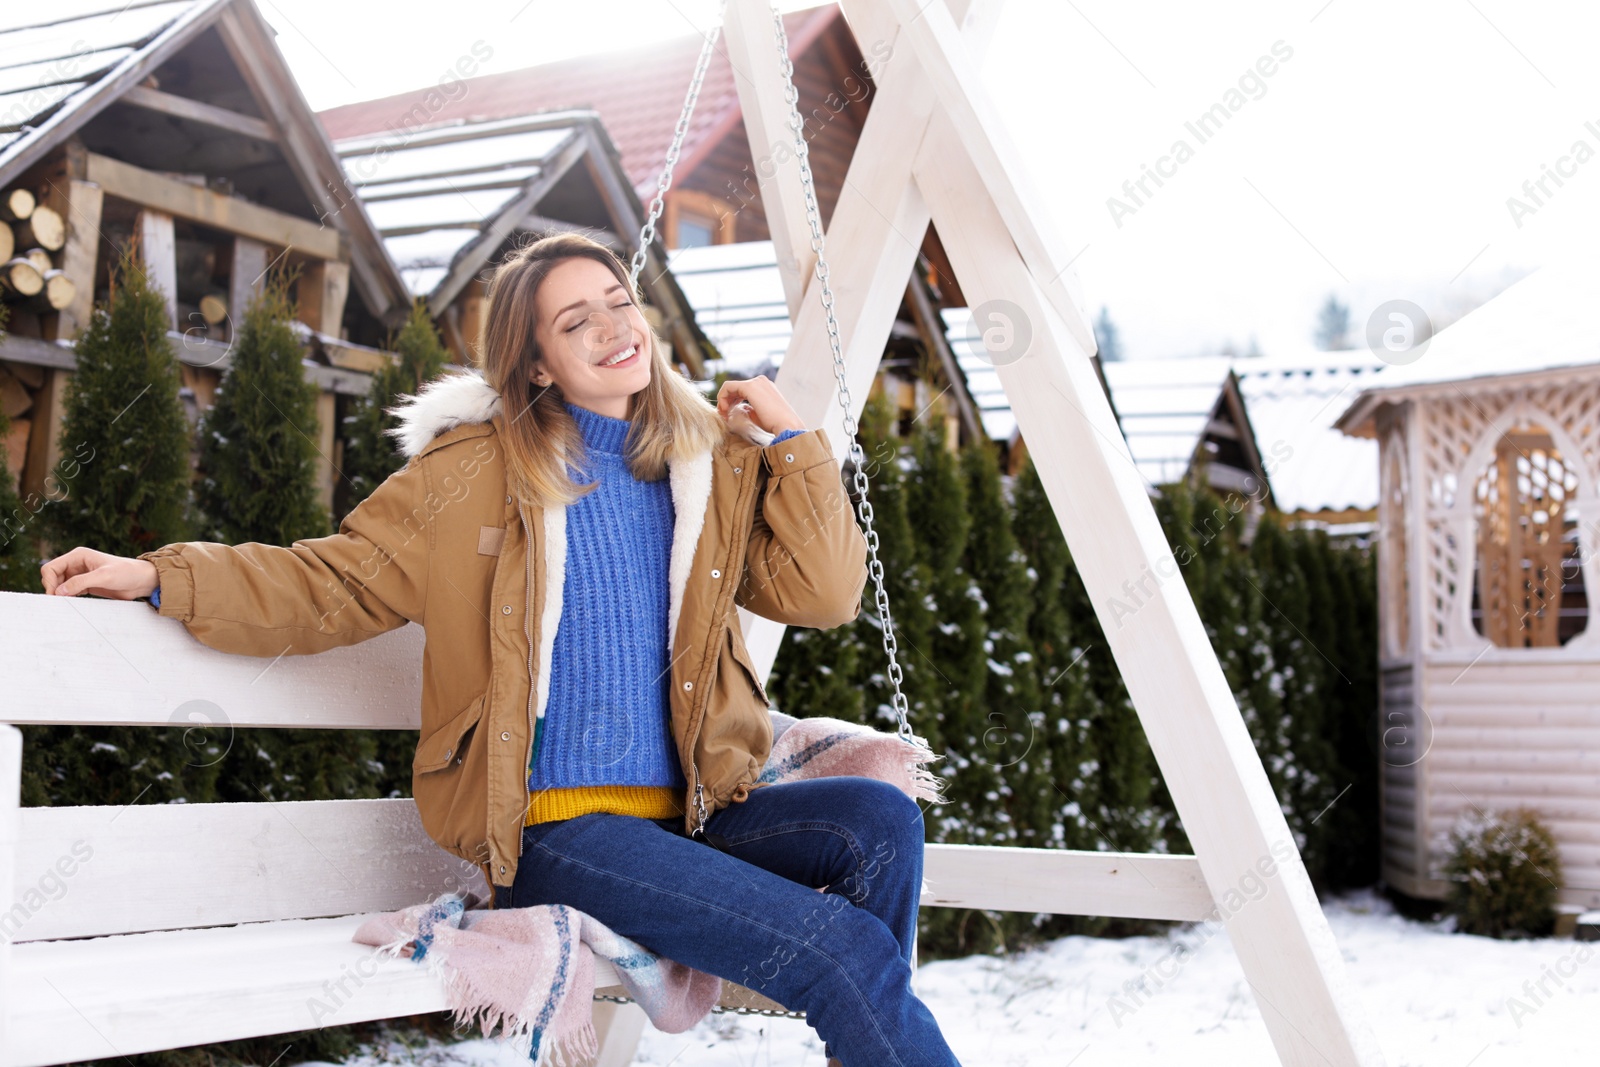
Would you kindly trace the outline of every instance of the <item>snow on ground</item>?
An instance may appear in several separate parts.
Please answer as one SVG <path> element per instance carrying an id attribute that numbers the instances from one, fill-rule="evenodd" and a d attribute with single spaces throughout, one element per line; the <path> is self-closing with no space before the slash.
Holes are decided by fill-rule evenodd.
<path id="1" fill-rule="evenodd" d="M 1083 1067 L 1248 1067 L 1277 1064 L 1268 1036 L 1224 930 L 1205 923 L 1176 929 L 1166 936 L 1116 940 L 1069 936 L 1006 959 L 978 956 L 920 966 L 915 982 L 963 1064 L 973 1067 L 1040 1065 Z M 1499 941 L 1450 933 L 1449 925 L 1408 922 L 1377 895 L 1365 891 L 1328 902 L 1326 913 L 1370 1023 L 1391 1067 L 1496 1067 L 1527 1064 L 1556 1067 L 1596 1062 L 1594 1017 L 1600 1012 L 1600 945 L 1563 940 Z M 825 1067 L 820 1043 L 801 1020 L 715 1015 L 687 1034 L 669 1035 L 647 1029 L 635 1064 L 679 1067 Z M 378 1053 L 352 1064 L 410 1063 L 432 1067 L 511 1067 L 527 1061 L 499 1042 L 478 1040 L 392 1058 Z"/>

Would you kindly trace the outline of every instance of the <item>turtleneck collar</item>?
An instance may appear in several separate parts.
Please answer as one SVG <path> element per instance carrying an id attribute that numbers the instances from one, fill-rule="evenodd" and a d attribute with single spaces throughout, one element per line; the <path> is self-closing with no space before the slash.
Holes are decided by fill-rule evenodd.
<path id="1" fill-rule="evenodd" d="M 610 417 L 573 404 L 568 401 L 563 401 L 568 411 L 576 421 L 587 448 L 596 452 L 623 456 L 625 449 L 625 442 L 631 424 L 630 420 Z"/>

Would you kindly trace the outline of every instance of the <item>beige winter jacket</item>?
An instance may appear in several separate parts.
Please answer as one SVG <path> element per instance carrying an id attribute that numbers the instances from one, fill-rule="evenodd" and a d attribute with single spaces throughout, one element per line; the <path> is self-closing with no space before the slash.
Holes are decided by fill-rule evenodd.
<path id="1" fill-rule="evenodd" d="M 364 640 L 414 621 L 426 628 L 420 738 L 413 765 L 413 788 L 423 827 L 442 848 L 479 865 L 492 886 L 512 885 L 521 849 L 533 720 L 548 698 L 551 653 L 562 609 L 566 539 L 565 506 L 544 509 L 513 499 L 508 490 L 500 440 L 501 398 L 476 372 L 449 375 L 423 390 L 404 417 L 402 447 L 409 460 L 343 520 L 337 534 L 279 546 L 186 541 L 141 554 L 159 569 L 160 614 L 180 620 L 197 639 L 216 650 L 249 655 L 311 654 Z M 743 641 L 734 606 L 786 624 L 828 629 L 855 618 L 866 577 L 866 547 L 824 431 L 818 428 L 765 448 L 731 430 L 716 448 L 668 467 L 675 521 L 669 564 L 672 732 L 687 782 L 685 832 L 697 828 L 697 790 L 707 815 L 747 796 L 767 758 L 772 740 L 765 690 Z"/>

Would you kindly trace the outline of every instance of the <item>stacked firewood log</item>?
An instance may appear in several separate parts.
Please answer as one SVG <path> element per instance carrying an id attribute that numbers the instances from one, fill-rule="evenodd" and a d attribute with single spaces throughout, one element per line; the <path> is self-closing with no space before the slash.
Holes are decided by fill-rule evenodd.
<path id="1" fill-rule="evenodd" d="M 42 203 L 26 188 L 17 187 L 0 192 L 0 297 L 8 303 L 20 303 L 40 312 L 57 311 L 71 305 L 76 295 L 75 284 L 59 267 L 59 255 L 66 242 L 66 224 L 60 213 Z"/>

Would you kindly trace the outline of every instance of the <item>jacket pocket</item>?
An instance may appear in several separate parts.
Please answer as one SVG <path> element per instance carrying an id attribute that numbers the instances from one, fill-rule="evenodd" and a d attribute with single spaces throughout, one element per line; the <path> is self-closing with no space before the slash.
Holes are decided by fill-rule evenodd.
<path id="1" fill-rule="evenodd" d="M 478 736 L 485 709 L 487 693 L 480 695 L 436 729 L 420 739 L 413 762 L 412 790 L 423 829 L 436 844 L 455 855 L 480 863 L 487 856 L 487 747 Z"/>
<path id="2" fill-rule="evenodd" d="M 459 765 L 463 762 L 464 751 L 470 741 L 469 735 L 480 720 L 486 694 L 480 694 L 473 702 L 455 715 L 441 727 L 420 740 L 414 758 L 413 769 L 416 774 L 433 772 L 451 764 L 452 760 Z"/>
<path id="3" fill-rule="evenodd" d="M 748 677 L 752 686 L 764 702 L 769 701 L 760 672 L 755 665 L 744 641 L 737 617 L 730 619 L 728 629 L 734 658 Z"/>

